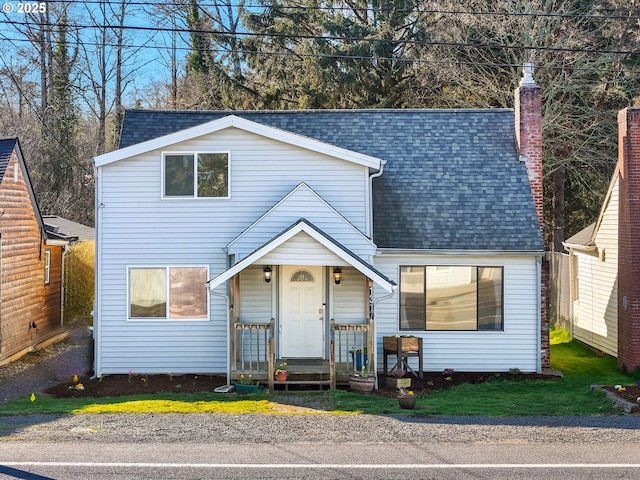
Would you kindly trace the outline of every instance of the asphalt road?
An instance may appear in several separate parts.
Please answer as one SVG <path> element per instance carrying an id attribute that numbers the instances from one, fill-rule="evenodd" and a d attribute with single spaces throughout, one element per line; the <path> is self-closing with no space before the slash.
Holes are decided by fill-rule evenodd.
<path id="1" fill-rule="evenodd" d="M 591 417 L 520 417 L 497 419 L 478 417 L 429 417 L 353 415 L 304 415 L 278 416 L 256 415 L 101 415 L 51 416 L 39 415 L 30 417 L 0 417 L 0 479 L 205 479 L 298 479 L 402 479 L 406 478 L 459 479 L 587 479 L 640 478 L 640 416 Z"/>

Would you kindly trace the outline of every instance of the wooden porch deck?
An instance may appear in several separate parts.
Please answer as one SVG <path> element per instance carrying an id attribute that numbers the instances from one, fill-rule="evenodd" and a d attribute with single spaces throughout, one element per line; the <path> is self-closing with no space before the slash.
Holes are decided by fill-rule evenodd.
<path id="1" fill-rule="evenodd" d="M 288 372 L 287 381 L 282 381 L 272 380 L 274 385 L 284 385 L 286 390 L 291 385 L 317 385 L 321 389 L 325 386 L 331 386 L 331 372 L 329 360 L 325 360 L 309 362 L 307 359 L 276 359 L 275 365 L 286 364 L 286 368 Z M 253 371 L 243 370 L 241 362 L 236 362 L 235 368 L 232 369 L 231 376 L 232 380 L 237 380 L 243 375 L 251 375 L 254 380 L 267 386 L 271 377 L 268 362 L 253 362 Z M 336 364 L 336 383 L 342 385 L 348 384 L 348 376 L 350 375 L 352 367 L 350 363 Z"/>
<path id="2" fill-rule="evenodd" d="M 235 333 L 232 344 L 232 358 L 231 379 L 236 380 L 249 376 L 254 380 L 273 389 L 275 385 L 284 385 L 286 390 L 291 385 L 318 385 L 320 389 L 325 385 L 332 389 L 339 384 L 348 384 L 348 377 L 354 372 L 354 364 L 363 365 L 370 372 L 375 371 L 374 359 L 367 356 L 367 351 L 372 352 L 373 342 L 369 321 L 359 324 L 337 324 L 331 321 L 331 337 L 329 343 L 329 359 L 314 359 L 276 358 L 275 337 L 275 319 L 267 323 L 250 323 L 234 322 Z M 287 381 L 275 381 L 274 371 L 285 362 L 288 373 Z"/>

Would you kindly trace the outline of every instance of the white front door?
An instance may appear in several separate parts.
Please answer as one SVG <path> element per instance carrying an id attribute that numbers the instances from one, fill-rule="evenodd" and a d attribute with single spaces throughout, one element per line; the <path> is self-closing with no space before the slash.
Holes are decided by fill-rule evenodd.
<path id="1" fill-rule="evenodd" d="M 324 350 L 324 326 L 322 294 L 323 290 L 323 266 L 282 266 L 281 284 L 282 290 L 281 312 L 280 319 L 281 333 L 280 340 L 281 358 L 322 358 Z"/>

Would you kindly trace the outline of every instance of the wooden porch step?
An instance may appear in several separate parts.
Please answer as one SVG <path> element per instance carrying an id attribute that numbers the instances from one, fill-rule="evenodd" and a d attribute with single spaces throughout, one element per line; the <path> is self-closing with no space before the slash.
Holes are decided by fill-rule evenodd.
<path id="1" fill-rule="evenodd" d="M 318 385 L 319 389 L 322 390 L 322 386 L 331 384 L 330 380 L 287 380 L 285 381 L 273 381 L 274 385 L 284 385 L 286 390 L 288 390 L 289 385 Z"/>

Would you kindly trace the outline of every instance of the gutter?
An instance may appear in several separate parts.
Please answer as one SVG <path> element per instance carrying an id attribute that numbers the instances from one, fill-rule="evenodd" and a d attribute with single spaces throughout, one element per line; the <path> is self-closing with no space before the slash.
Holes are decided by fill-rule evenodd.
<path id="1" fill-rule="evenodd" d="M 423 255 L 452 256 L 496 256 L 517 257 L 528 256 L 541 257 L 545 255 L 545 251 L 511 251 L 489 250 L 449 250 L 427 249 L 406 249 L 386 248 L 378 248 L 376 255 Z"/>

